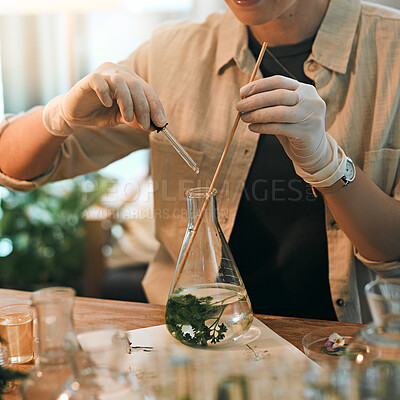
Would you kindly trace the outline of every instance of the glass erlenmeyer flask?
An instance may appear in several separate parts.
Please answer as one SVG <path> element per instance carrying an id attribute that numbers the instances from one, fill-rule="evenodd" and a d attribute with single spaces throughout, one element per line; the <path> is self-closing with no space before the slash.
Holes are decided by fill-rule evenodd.
<path id="1" fill-rule="evenodd" d="M 23 400 L 47 400 L 52 399 L 55 393 L 59 388 L 72 374 L 72 370 L 66 353 L 63 347 L 63 340 L 66 334 L 73 330 L 73 322 L 72 315 L 75 292 L 72 288 L 60 287 L 51 287 L 33 292 L 31 298 L 32 306 L 36 308 L 38 327 L 38 353 L 36 361 L 36 366 L 31 370 L 27 379 L 23 381 L 21 388 L 21 392 Z"/>
<path id="2" fill-rule="evenodd" d="M 186 192 L 188 207 L 188 226 L 181 249 L 167 304 L 165 317 L 167 327 L 172 336 L 184 344 L 194 347 L 217 347 L 230 344 L 239 338 L 250 328 L 253 318 L 252 308 L 245 287 L 227 243 L 218 222 L 217 215 L 216 190 L 212 191 L 205 213 L 196 233 L 194 231 L 197 219 L 208 194 L 208 188 L 194 188 Z M 192 239 L 192 243 L 183 266 L 181 266 L 188 244 Z"/>

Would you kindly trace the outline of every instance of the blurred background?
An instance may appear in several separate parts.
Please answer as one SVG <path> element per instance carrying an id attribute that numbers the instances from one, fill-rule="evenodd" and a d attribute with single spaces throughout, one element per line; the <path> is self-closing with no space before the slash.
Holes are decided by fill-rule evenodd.
<path id="1" fill-rule="evenodd" d="M 74 287 L 80 295 L 141 301 L 145 301 L 140 282 L 150 261 L 158 247 L 154 234 L 152 210 L 152 183 L 149 174 L 149 152 L 143 149 L 94 174 L 46 186 L 29 193 L 14 193 L 0 186 L 0 287 L 29 290 L 51 285 L 65 285 Z M 78 80 L 106 61 L 117 62 L 125 58 L 150 36 L 155 27 L 169 20 L 189 19 L 200 22 L 210 13 L 223 11 L 227 6 L 222 0 L 0 0 L 0 119 L 6 113 L 17 114 L 39 104 L 46 104 L 52 97 L 65 92 Z M 375 2 L 400 8 L 400 0 L 376 0 Z"/>
<path id="2" fill-rule="evenodd" d="M 82 295 L 145 301 L 140 282 L 148 264 L 158 247 L 154 234 L 152 207 L 152 184 L 149 174 L 149 151 L 142 150 L 94 174 L 46 186 L 29 193 L 14 193 L 0 186 L 0 287 L 31 290 L 50 285 L 71 285 Z M 149 39 L 154 28 L 166 21 L 185 19 L 201 21 L 210 13 L 225 10 L 224 0 L 0 0 L 0 118 L 5 113 L 17 114 L 39 104 L 45 104 L 56 95 L 67 92 L 72 85 L 105 61 L 116 62 L 124 59 L 142 43 Z"/>

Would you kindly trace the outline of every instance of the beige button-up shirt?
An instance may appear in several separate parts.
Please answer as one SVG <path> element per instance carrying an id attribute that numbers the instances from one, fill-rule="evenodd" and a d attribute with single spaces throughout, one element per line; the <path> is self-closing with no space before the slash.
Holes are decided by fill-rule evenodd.
<path id="1" fill-rule="evenodd" d="M 247 45 L 247 30 L 228 10 L 225 14 L 213 14 L 202 24 L 187 22 L 165 25 L 154 32 L 151 40 L 143 45 L 123 63 L 129 65 L 154 88 L 164 105 L 171 130 L 200 166 L 200 174 L 196 176 L 184 163 L 160 133 L 147 134 L 124 125 L 113 128 L 77 128 L 76 133 L 66 139 L 51 169 L 40 177 L 31 181 L 18 181 L 1 173 L 0 183 L 15 190 L 29 190 L 48 182 L 64 179 L 96 170 L 138 149 L 150 147 L 154 185 L 154 213 L 159 250 L 142 283 L 150 302 L 165 304 L 187 223 L 186 201 L 184 193 L 188 188 L 209 185 L 236 115 L 235 103 L 239 100 L 239 88 L 249 81 L 255 60 Z M 400 200 L 400 177 L 399 170 L 400 148 L 400 87 L 400 13 L 361 3 L 357 0 L 331 0 L 327 13 L 315 39 L 311 54 L 304 66 L 305 74 L 313 80 L 320 95 L 327 104 L 326 129 L 358 166 L 362 168 L 385 193 Z M 368 315 L 362 287 L 378 274 L 384 277 L 400 277 L 400 261 L 388 263 L 371 262 L 358 255 L 346 235 L 340 230 L 327 210 L 326 220 L 329 261 L 329 277 L 332 297 L 338 320 L 360 322 Z M 249 131 L 246 124 L 240 122 L 217 184 L 219 219 L 224 235 L 229 238 L 246 178 L 257 147 L 258 135 Z M 13 117 L 8 116 L 3 122 L 3 129 Z"/>

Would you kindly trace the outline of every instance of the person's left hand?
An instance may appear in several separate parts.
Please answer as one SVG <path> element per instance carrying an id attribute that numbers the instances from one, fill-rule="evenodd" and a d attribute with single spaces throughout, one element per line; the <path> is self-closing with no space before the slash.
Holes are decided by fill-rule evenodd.
<path id="1" fill-rule="evenodd" d="M 292 160 L 296 167 L 299 167 L 308 174 L 314 174 L 325 168 L 333 159 L 333 151 L 325 131 L 325 116 L 326 106 L 314 87 L 283 76 L 273 76 L 254 81 L 242 87 L 240 93 L 242 99 L 237 104 L 237 110 L 241 112 L 241 119 L 248 124 L 251 131 L 263 134 L 272 134 L 277 136 L 288 155 Z"/>

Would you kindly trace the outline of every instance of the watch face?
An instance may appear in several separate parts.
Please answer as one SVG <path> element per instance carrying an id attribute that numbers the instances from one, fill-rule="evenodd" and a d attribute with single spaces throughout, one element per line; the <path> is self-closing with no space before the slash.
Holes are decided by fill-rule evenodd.
<path id="1" fill-rule="evenodd" d="M 351 159 L 347 158 L 346 163 L 346 168 L 344 173 L 345 175 L 346 181 L 347 179 L 350 183 L 354 178 L 355 174 L 355 168 L 353 163 Z"/>

